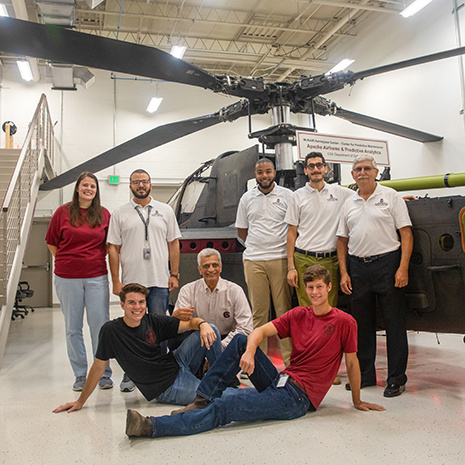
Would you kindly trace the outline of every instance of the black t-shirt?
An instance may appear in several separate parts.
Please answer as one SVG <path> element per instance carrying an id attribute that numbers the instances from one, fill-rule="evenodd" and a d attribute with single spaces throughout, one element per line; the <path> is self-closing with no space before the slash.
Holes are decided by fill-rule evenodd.
<path id="1" fill-rule="evenodd" d="M 96 354 L 96 358 L 103 361 L 115 358 L 123 370 L 135 384 L 147 400 L 151 400 L 157 397 L 173 384 L 179 370 L 179 366 L 172 352 L 164 355 L 161 354 L 160 343 L 177 335 L 180 320 L 173 317 L 145 314 L 137 328 L 131 328 L 125 324 L 122 317 L 106 322 L 100 330 L 98 348 Z"/>

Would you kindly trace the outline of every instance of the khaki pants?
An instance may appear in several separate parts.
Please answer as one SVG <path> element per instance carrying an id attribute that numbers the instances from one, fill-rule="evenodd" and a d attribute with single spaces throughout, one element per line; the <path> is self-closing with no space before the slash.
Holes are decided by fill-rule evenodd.
<path id="1" fill-rule="evenodd" d="M 325 267 L 330 272 L 332 288 L 329 294 L 329 304 L 334 308 L 337 304 L 337 299 L 340 279 L 340 275 L 337 256 L 325 258 L 317 258 L 295 252 L 294 255 L 294 261 L 296 269 L 298 273 L 299 282 L 299 286 L 296 290 L 299 303 L 300 306 L 310 306 L 311 303 L 306 293 L 303 281 L 303 275 L 307 268 L 312 265 L 318 264 Z"/>
<path id="2" fill-rule="evenodd" d="M 266 324 L 269 320 L 270 300 L 270 291 L 277 317 L 282 315 L 291 308 L 291 290 L 287 282 L 287 259 L 278 259 L 266 261 L 256 261 L 244 260 L 244 270 L 245 278 L 248 288 L 248 294 L 252 306 L 254 329 Z M 292 343 L 290 337 L 280 341 L 281 352 L 285 366 L 289 365 Z M 259 346 L 267 354 L 267 339 L 265 338 Z"/>

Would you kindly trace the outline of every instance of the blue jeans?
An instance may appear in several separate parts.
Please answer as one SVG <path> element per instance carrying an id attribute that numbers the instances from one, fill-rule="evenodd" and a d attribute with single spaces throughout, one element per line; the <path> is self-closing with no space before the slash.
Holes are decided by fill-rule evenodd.
<path id="1" fill-rule="evenodd" d="M 146 299 L 147 303 L 147 307 L 148 313 L 161 315 L 165 315 L 168 308 L 169 300 L 169 292 L 168 288 L 157 287 L 153 286 L 148 288 L 150 292 Z"/>
<path id="2" fill-rule="evenodd" d="M 66 338 L 68 355 L 75 377 L 87 376 L 87 357 L 83 334 L 83 327 L 84 309 L 86 309 L 86 315 L 92 343 L 92 351 L 94 358 L 97 348 L 100 328 L 109 318 L 109 290 L 107 274 L 95 278 L 69 279 L 62 278 L 55 275 L 55 287 L 65 321 Z M 112 372 L 109 363 L 103 376 L 111 377 Z"/>
<path id="3" fill-rule="evenodd" d="M 314 409 L 306 394 L 294 385 L 288 381 L 284 387 L 278 388 L 279 374 L 274 366 L 258 347 L 255 357 L 255 368 L 253 374 L 249 377 L 256 389 L 240 389 L 236 395 L 220 397 L 233 378 L 239 371 L 239 363 L 242 355 L 245 351 L 247 343 L 247 337 L 238 333 L 232 340 L 216 362 L 207 373 L 200 384 L 197 393 L 211 402 L 206 408 L 178 414 L 173 416 L 151 417 L 153 432 L 153 437 L 187 435 L 199 433 L 236 421 L 279 420 L 288 420 L 297 418 L 305 415 L 309 408 Z"/>
<path id="4" fill-rule="evenodd" d="M 220 335 L 215 325 L 210 324 L 217 337 L 209 350 L 201 346 L 200 331 L 194 331 L 173 353 L 180 367 L 177 377 L 171 386 L 156 399 L 161 403 L 181 405 L 187 405 L 193 401 L 196 395 L 196 391 L 201 381 L 193 375 L 202 365 L 206 356 L 211 367 L 220 356 L 222 348 Z"/>

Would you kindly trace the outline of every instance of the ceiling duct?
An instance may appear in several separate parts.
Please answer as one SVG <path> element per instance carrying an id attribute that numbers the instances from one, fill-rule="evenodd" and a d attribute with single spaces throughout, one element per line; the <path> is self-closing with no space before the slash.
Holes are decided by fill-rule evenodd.
<path id="1" fill-rule="evenodd" d="M 69 90 L 73 91 L 76 90 L 76 83 L 86 89 L 92 85 L 95 79 L 95 77 L 88 69 L 84 67 L 62 64 L 50 64 L 47 70 L 47 81 L 53 83 L 52 90 Z"/>
<path id="2" fill-rule="evenodd" d="M 53 0 L 51 1 L 37 1 L 36 4 L 38 6 L 42 20 L 46 24 L 51 24 L 67 26 L 75 26 L 75 0 Z"/>

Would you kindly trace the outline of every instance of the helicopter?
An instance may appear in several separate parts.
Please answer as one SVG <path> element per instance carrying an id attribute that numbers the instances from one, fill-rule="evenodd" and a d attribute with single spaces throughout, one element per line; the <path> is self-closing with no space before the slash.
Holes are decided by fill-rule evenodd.
<path id="1" fill-rule="evenodd" d="M 149 150 L 214 125 L 244 117 L 249 117 L 249 137 L 258 139 L 262 145 L 273 150 L 278 184 L 296 189 L 305 183 L 302 166 L 294 163 L 292 147 L 295 143 L 295 132 L 298 128 L 290 124 L 290 112 L 334 117 L 423 143 L 440 141 L 443 137 L 343 109 L 323 96 L 372 76 L 465 54 L 465 47 L 458 48 L 357 72 L 339 72 L 327 75 L 303 76 L 295 82 L 267 82 L 260 78 L 242 78 L 225 75 L 215 75 L 155 48 L 81 33 L 68 29 L 2 17 L 0 21 L 0 51 L 159 79 L 203 88 L 210 91 L 238 97 L 239 101 L 214 113 L 157 127 L 109 150 L 51 179 L 40 186 L 40 190 L 51 190 L 69 185 L 84 170 L 96 172 Z M 412 220 L 415 243 L 410 267 L 411 277 L 407 292 L 409 329 L 442 332 L 465 333 L 465 312 L 462 308 L 464 289 L 464 226 L 462 221 L 465 199 L 459 195 L 434 199 L 423 199 L 407 203 Z M 183 231 L 181 275 L 193 279 L 197 274 L 195 255 L 201 248 L 212 246 L 222 251 L 225 263 L 223 276 L 245 286 L 242 273 L 242 245 L 238 240 L 233 224 L 239 199 L 246 190 L 254 166 L 260 155 L 258 145 L 241 152 L 228 152 L 203 165 L 186 180 L 171 202 Z M 273 126 L 252 133 L 250 121 L 253 115 L 271 112 Z M 194 191 L 198 198 L 188 209 L 187 200 Z M 333 166 L 333 173 L 337 180 L 337 166 Z"/>

